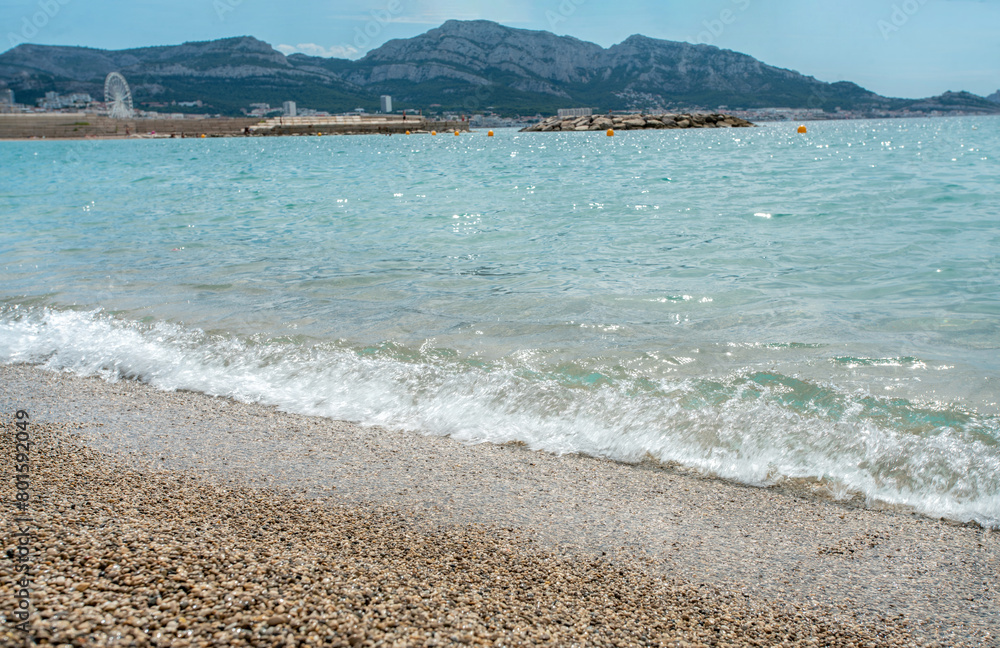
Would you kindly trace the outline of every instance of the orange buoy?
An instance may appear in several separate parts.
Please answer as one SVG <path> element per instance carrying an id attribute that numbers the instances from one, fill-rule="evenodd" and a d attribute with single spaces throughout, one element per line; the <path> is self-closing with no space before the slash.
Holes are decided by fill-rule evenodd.
<path id="1" fill-rule="evenodd" d="M 412 133 L 408 130 L 406 130 L 405 133 L 406 135 L 410 135 Z"/>
<path id="2" fill-rule="evenodd" d="M 615 135 L 614 130 L 609 128 L 606 133 L 608 137 L 612 137 Z"/>
<path id="3" fill-rule="evenodd" d="M 798 133 L 803 134 L 807 133 L 807 127 L 804 125 L 800 125 L 797 130 Z"/>
<path id="4" fill-rule="evenodd" d="M 206 134 L 201 134 L 200 138 L 201 137 L 202 138 L 206 138 Z"/>
<path id="5" fill-rule="evenodd" d="M 488 137 L 493 137 L 494 135 L 494 131 L 490 130 L 487 134 Z"/>
<path id="6" fill-rule="evenodd" d="M 454 135 L 456 136 L 460 136 L 458 135 L 460 134 L 458 130 L 456 130 L 455 132 L 454 130 Z"/>
<path id="7" fill-rule="evenodd" d="M 431 135 L 436 136 L 436 131 L 432 130 L 431 133 Z"/>

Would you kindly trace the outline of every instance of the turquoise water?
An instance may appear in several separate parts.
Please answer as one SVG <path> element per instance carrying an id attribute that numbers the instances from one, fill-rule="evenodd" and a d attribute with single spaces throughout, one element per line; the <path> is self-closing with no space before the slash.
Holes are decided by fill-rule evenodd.
<path id="1" fill-rule="evenodd" d="M 1000 524 L 1000 118 L 811 122 L 807 136 L 784 124 L 733 130 L 550 134 L 504 131 L 446 136 L 368 136 L 136 141 L 2 142 L 0 360 L 115 378 L 139 378 L 165 389 L 190 389 L 276 405 L 286 410 L 448 435 L 467 441 L 520 441 L 551 452 L 580 452 L 628 461 L 655 460 L 753 484 L 806 483 L 839 497 L 859 496 L 948 518 Z"/>

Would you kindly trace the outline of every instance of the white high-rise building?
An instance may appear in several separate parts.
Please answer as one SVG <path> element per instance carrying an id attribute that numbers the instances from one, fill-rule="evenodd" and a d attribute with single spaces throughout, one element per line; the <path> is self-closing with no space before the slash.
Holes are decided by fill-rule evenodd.
<path id="1" fill-rule="evenodd" d="M 284 101 L 283 104 L 283 108 L 284 116 L 292 117 L 296 117 L 296 102 L 292 101 Z"/>
<path id="2" fill-rule="evenodd" d="M 381 113 L 388 114 L 392 112 L 392 97 L 389 95 L 381 95 Z"/>

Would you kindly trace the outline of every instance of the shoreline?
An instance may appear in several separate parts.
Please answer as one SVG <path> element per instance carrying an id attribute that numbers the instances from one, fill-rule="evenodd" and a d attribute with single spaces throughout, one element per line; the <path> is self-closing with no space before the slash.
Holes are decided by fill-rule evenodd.
<path id="1" fill-rule="evenodd" d="M 1000 532 L 928 519 L 899 511 L 869 509 L 775 489 L 753 488 L 647 465 L 629 465 L 579 456 L 554 456 L 511 445 L 465 445 L 453 440 L 284 413 L 272 408 L 189 392 L 161 392 L 136 381 L 103 382 L 20 365 L 0 367 L 0 383 L 8 420 L 15 407 L 30 410 L 34 424 L 68 430 L 90 449 L 143 464 L 143 475 L 195 473 L 200 483 L 276 488 L 336 507 L 403 512 L 413 532 L 482 528 L 531 540 L 532 547 L 577 565 L 596 560 L 628 570 L 635 578 L 675 578 L 704 592 L 719 592 L 793 619 L 797 613 L 849 630 L 866 624 L 895 632 L 905 625 L 915 639 L 879 639 L 878 645 L 999 645 Z"/>
<path id="2" fill-rule="evenodd" d="M 853 117 L 847 118 L 833 117 L 788 119 L 756 117 L 753 126 L 772 125 L 787 125 L 791 127 L 796 124 L 818 122 L 873 121 L 926 119 L 946 119 L 996 117 L 1000 118 L 1000 115 L 970 115 L 922 115 L 886 117 Z M 195 129 L 182 137 L 177 137 L 143 134 L 120 135 L 115 133 L 45 137 L 34 136 L 5 137 L 0 132 L 0 142 L 45 141 L 136 140 L 185 139 L 201 139 L 201 130 Z M 387 134 L 368 130 L 353 132 L 331 132 L 328 126 L 312 126 L 315 133 L 306 128 L 299 132 L 276 135 L 246 135 L 241 132 L 233 132 L 225 134 L 206 132 L 206 138 L 230 138 L 284 136 L 314 136 L 320 131 L 323 136 L 334 135 L 352 135 L 365 134 L 370 135 Z M 522 132 L 538 132 L 525 130 L 527 127 L 510 126 L 502 127 L 473 127 L 465 121 L 467 130 L 463 129 L 464 133 L 473 134 L 501 128 L 516 129 Z M 448 134 L 450 126 L 438 130 L 440 134 Z M 430 131 L 414 130 L 412 134 L 428 134 Z M 193 123 L 212 120 L 189 120 Z M 656 130 L 648 127 L 636 130 Z M 616 127 L 616 131 L 623 130 Z"/>

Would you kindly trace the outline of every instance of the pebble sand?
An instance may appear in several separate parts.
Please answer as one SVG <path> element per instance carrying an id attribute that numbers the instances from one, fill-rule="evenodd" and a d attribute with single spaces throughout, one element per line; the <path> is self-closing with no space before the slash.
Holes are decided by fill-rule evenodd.
<path id="1" fill-rule="evenodd" d="M 0 473 L 13 501 L 13 411 L 31 412 L 34 575 L 32 636 L 37 644 L 198 646 L 203 645 L 794 646 L 997 646 L 997 532 L 819 498 L 801 491 L 749 488 L 652 466 L 632 466 L 582 457 L 555 457 L 515 446 L 463 445 L 452 440 L 286 414 L 269 408 L 196 394 L 160 392 L 137 382 L 74 378 L 24 366 L 0 368 L 4 429 Z M 24 635 L 13 627 L 14 561 L 0 559 L 0 645 L 20 645 Z M 14 550 L 14 509 L 1 510 L 4 550 Z"/>

